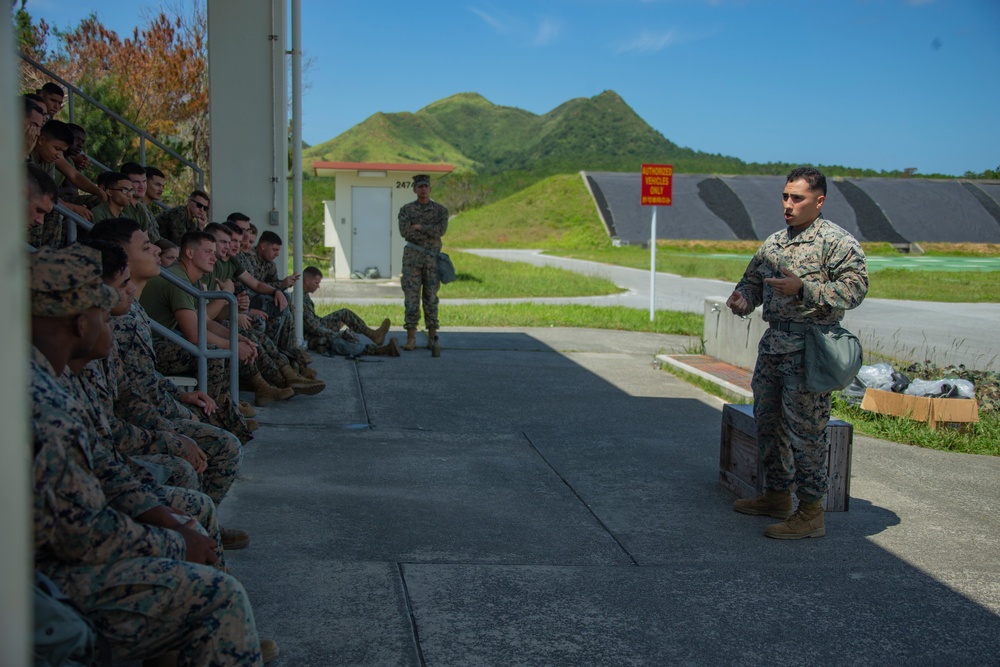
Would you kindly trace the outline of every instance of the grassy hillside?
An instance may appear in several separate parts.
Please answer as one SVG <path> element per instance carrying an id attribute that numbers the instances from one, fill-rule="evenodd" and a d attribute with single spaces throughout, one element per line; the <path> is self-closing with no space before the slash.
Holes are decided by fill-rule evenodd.
<path id="1" fill-rule="evenodd" d="M 362 123 L 333 139 L 309 148 L 303 152 L 304 167 L 310 167 L 314 161 L 389 162 L 445 163 L 453 164 L 459 170 L 471 169 L 474 164 L 434 130 L 424 117 L 410 113 L 385 114 L 380 112 L 370 117 Z"/>
<path id="2" fill-rule="evenodd" d="M 448 247 L 470 247 L 544 248 L 549 249 L 610 248 L 611 242 L 605 231 L 589 194 L 579 174 L 551 176 L 495 203 L 463 212 L 451 220 L 445 242 Z"/>
<path id="3" fill-rule="evenodd" d="M 455 213 L 501 200 L 549 176 L 584 171 L 637 171 L 642 162 L 663 162 L 673 164 L 678 173 L 783 175 L 796 166 L 788 163 L 747 163 L 735 157 L 706 153 L 677 145 L 644 122 L 615 91 L 606 91 L 594 97 L 573 99 L 540 116 L 521 109 L 494 104 L 477 93 L 460 93 L 432 103 L 414 113 L 377 113 L 335 138 L 304 151 L 307 166 L 316 160 L 332 161 L 446 163 L 454 165 L 455 172 L 436 181 L 434 196 Z M 820 165 L 829 176 L 898 176 L 902 173 Z"/>
<path id="4" fill-rule="evenodd" d="M 483 178 L 515 170 L 532 174 L 535 180 L 548 175 L 583 170 L 633 170 L 645 160 L 670 161 L 684 170 L 731 173 L 746 166 L 738 159 L 705 153 L 677 146 L 647 124 L 614 91 L 606 91 L 594 97 L 570 100 L 542 116 L 520 109 L 496 105 L 475 93 L 461 93 L 435 102 L 414 113 L 377 113 L 339 136 L 305 151 L 305 160 L 356 161 L 445 162 L 455 165 L 457 173 L 472 172 Z"/>

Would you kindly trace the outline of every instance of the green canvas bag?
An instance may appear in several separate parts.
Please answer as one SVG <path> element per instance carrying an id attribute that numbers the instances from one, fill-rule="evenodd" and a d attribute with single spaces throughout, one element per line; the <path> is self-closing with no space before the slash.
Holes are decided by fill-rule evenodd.
<path id="1" fill-rule="evenodd" d="M 455 268 L 449 256 L 442 252 L 438 252 L 437 267 L 440 282 L 443 284 L 448 284 L 456 279 L 456 273 Z"/>
<path id="2" fill-rule="evenodd" d="M 841 326 L 810 326 L 805 333 L 804 361 L 805 365 L 805 383 L 807 390 L 813 393 L 822 393 L 845 388 L 853 381 L 863 364 L 863 351 L 859 338 Z"/>

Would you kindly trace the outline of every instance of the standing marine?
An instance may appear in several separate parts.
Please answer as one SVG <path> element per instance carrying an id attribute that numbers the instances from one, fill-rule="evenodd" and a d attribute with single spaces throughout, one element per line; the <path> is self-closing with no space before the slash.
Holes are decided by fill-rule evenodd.
<path id="1" fill-rule="evenodd" d="M 437 335 L 439 329 L 437 293 L 440 283 L 437 267 L 437 259 L 442 247 L 441 238 L 446 234 L 448 223 L 448 212 L 445 207 L 430 199 L 431 186 L 429 175 L 422 174 L 414 177 L 413 190 L 418 199 L 401 207 L 398 216 L 399 231 L 406 242 L 403 253 L 401 284 L 404 294 L 404 323 L 407 334 L 407 340 L 402 349 L 412 351 L 416 346 L 416 331 L 419 324 L 421 302 L 428 336 L 427 347 L 433 350 L 436 357 L 439 353 L 440 345 Z"/>
<path id="2" fill-rule="evenodd" d="M 760 340 L 752 383 L 756 429 L 764 475 L 764 493 L 756 499 L 737 499 L 733 510 L 746 514 L 765 515 L 785 520 L 767 527 L 764 535 L 782 540 L 825 536 L 823 497 L 827 491 L 829 443 L 826 430 L 831 408 L 831 392 L 810 393 L 802 380 L 805 374 L 804 345 L 806 330 L 811 326 L 837 325 L 846 311 L 861 304 L 868 290 L 867 264 L 861 245 L 851 234 L 820 215 L 827 191 L 825 175 L 813 168 L 797 168 L 788 175 L 782 196 L 786 229 L 771 234 L 756 253 L 726 304 L 735 315 L 746 315 L 762 304 L 762 318 L 770 324 Z M 799 501 L 797 510 L 793 509 L 792 487 Z"/>

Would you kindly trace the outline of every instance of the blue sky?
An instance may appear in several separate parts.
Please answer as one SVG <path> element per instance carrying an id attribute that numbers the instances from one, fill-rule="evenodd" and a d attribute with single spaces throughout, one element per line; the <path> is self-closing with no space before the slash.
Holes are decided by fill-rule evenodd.
<path id="1" fill-rule="evenodd" d="M 363 0 L 302 0 L 304 52 L 315 61 L 306 76 L 303 123 L 304 139 L 312 145 L 330 139 L 377 112 L 416 111 L 434 101 L 459 92 L 478 92 L 494 103 L 544 114 L 567 100 L 614 90 L 653 127 L 679 145 L 750 161 L 831 164 L 879 169 L 917 168 L 919 172 L 957 174 L 1000 166 L 1000 0 L 439 0 L 424 3 Z M 30 14 L 66 28 L 90 12 L 121 33 L 128 33 L 157 2 L 27 0 Z"/>

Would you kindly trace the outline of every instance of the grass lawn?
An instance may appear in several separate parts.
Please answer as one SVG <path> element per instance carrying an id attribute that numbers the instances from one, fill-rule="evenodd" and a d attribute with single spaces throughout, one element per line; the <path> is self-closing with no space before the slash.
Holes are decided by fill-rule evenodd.
<path id="1" fill-rule="evenodd" d="M 514 263 L 446 249 L 456 268 L 456 281 L 440 287 L 440 298 L 506 298 L 529 297 L 568 297 L 616 294 L 624 291 L 609 280 L 584 275 L 555 267 L 544 267 L 521 263 Z"/>
<path id="2" fill-rule="evenodd" d="M 889 268 L 870 272 L 869 297 L 904 300 L 950 302 L 989 303 L 1000 302 L 1000 272 L 994 271 L 969 272 L 925 271 Z M 748 259 L 712 257 L 685 249 L 666 247 L 657 250 L 657 271 L 686 276 L 721 280 L 735 284 L 743 275 Z M 552 251 L 554 255 L 649 270 L 650 250 L 634 246 Z"/>
<path id="3" fill-rule="evenodd" d="M 450 327 L 573 327 L 620 330 L 692 336 L 700 340 L 703 328 L 703 318 L 700 314 L 669 311 L 657 311 L 653 322 L 649 321 L 648 311 L 617 306 L 604 307 L 581 305 L 520 303 L 473 305 L 452 305 L 442 302 L 439 307 L 440 318 Z M 378 322 L 388 317 L 398 324 L 403 319 L 402 306 L 373 304 L 369 305 L 351 305 L 352 309 L 367 322 Z M 332 305 L 317 305 L 316 310 L 321 317 L 337 308 Z"/>

